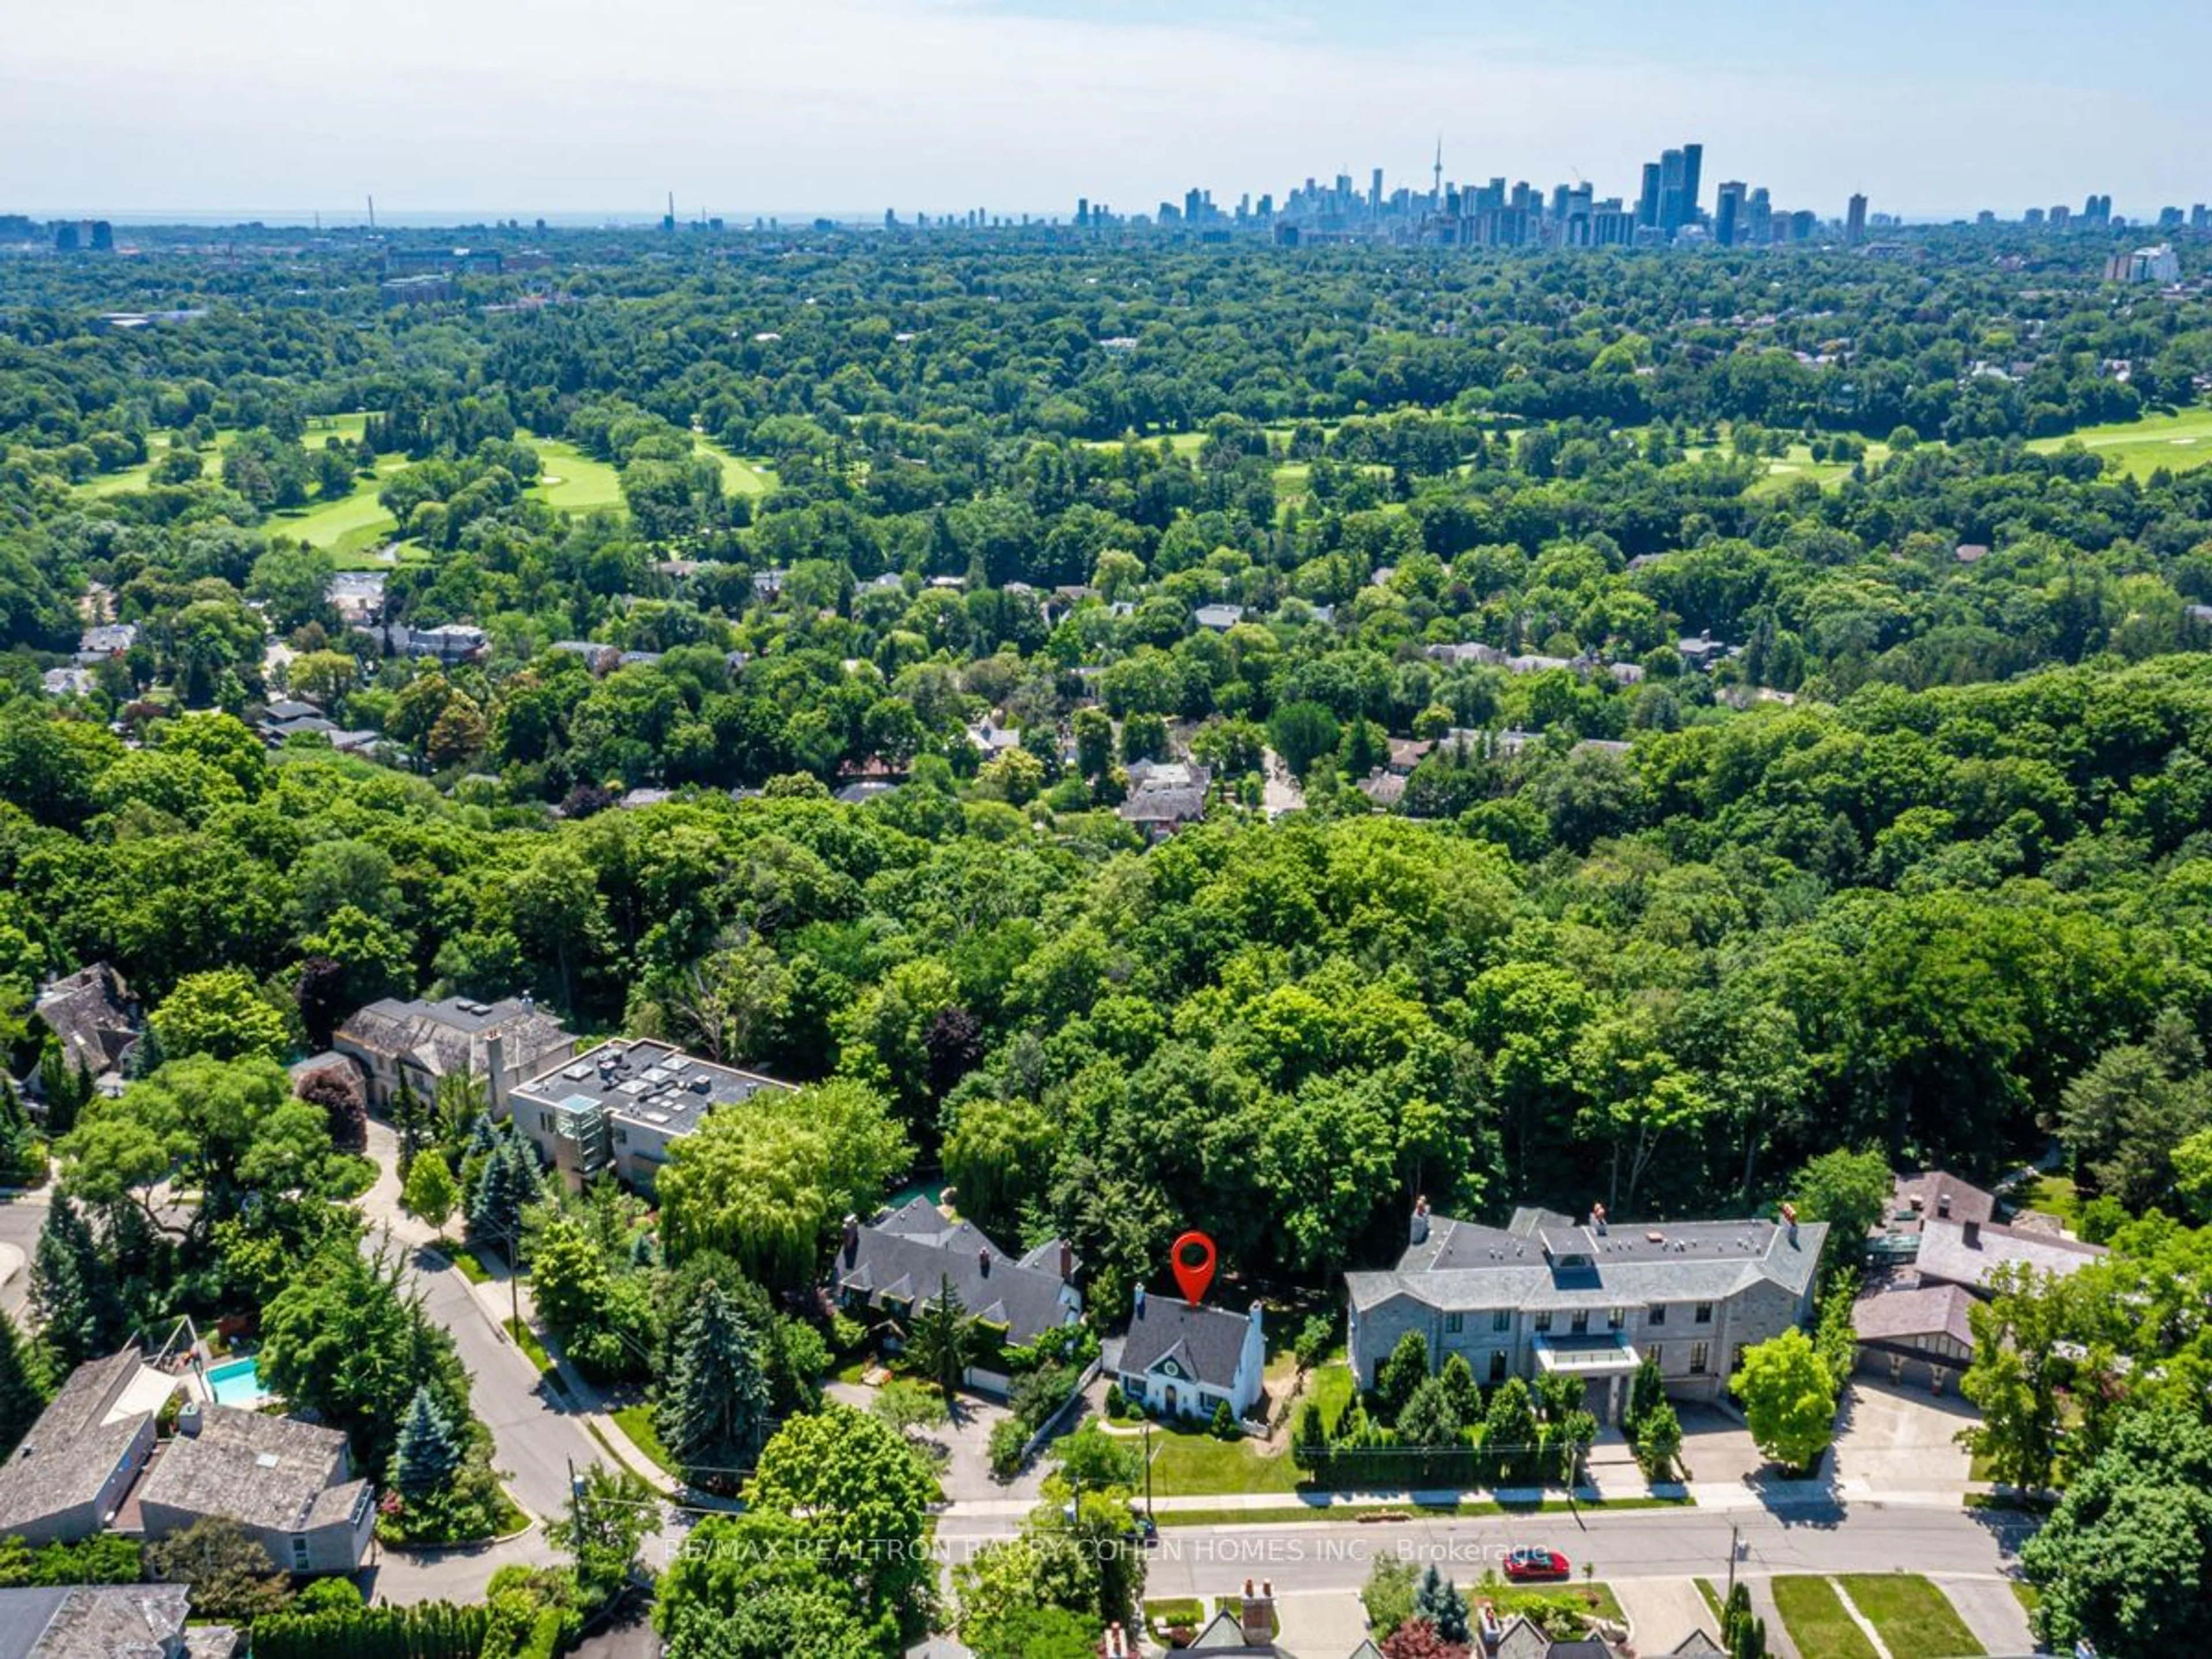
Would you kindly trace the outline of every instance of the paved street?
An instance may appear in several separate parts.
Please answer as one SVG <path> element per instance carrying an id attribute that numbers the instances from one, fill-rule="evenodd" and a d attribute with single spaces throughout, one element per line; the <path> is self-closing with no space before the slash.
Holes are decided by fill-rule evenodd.
<path id="1" fill-rule="evenodd" d="M 1731 1522 L 1740 1528 L 1747 1549 L 1739 1573 L 1761 1577 L 1780 1573 L 1904 1571 L 1993 1583 L 2008 1575 L 2016 1544 L 2032 1524 L 2015 1514 L 1859 1504 L 1725 1514 L 1658 1510 L 1589 1514 L 1580 1520 L 1565 1514 L 1375 1523 L 1347 1522 L 1164 1528 L 1148 1572 L 1148 1595 L 1163 1595 L 1229 1594 L 1247 1577 L 1267 1576 L 1286 1591 L 1358 1589 L 1378 1555 L 1397 1555 L 1422 1565 L 1431 1561 L 1466 1584 L 1517 1544 L 1542 1543 L 1568 1554 L 1579 1577 L 1586 1562 L 1601 1579 L 1727 1577 Z M 1006 1535 L 1018 1523 L 1014 1517 L 948 1516 L 940 1527 L 940 1544 L 955 1562 L 989 1538 Z"/>
<path id="2" fill-rule="evenodd" d="M 0 1196 L 0 1267 L 14 1264 L 16 1269 L 0 1284 L 0 1309 L 21 1323 L 27 1304 L 29 1273 L 27 1264 L 45 1222 L 48 1206 L 47 1191 L 10 1192 Z"/>

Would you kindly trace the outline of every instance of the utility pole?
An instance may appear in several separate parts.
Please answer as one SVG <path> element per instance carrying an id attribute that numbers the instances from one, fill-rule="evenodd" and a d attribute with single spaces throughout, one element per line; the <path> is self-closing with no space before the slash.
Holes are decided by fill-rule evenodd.
<path id="1" fill-rule="evenodd" d="M 1146 1517 L 1148 1522 L 1153 1521 L 1153 1495 L 1152 1428 L 1152 1422 L 1147 1418 L 1143 1431 Z"/>
<path id="2" fill-rule="evenodd" d="M 1738 1523 L 1731 1522 L 1731 1540 L 1727 1577 L 1727 1589 L 1724 1603 L 1728 1596 L 1731 1596 L 1735 1584 L 1736 1565 L 1740 1547 L 1740 1528 Z"/>

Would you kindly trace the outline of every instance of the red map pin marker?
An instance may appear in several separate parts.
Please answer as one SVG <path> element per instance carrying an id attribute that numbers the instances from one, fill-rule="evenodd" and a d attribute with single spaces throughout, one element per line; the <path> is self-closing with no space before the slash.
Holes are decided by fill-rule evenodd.
<path id="1" fill-rule="evenodd" d="M 1209 1237 L 1199 1231 L 1188 1231 L 1178 1237 L 1171 1247 L 1171 1265 L 1174 1276 L 1187 1301 L 1194 1305 L 1201 1301 L 1214 1275 L 1217 1258 L 1216 1247 Z"/>

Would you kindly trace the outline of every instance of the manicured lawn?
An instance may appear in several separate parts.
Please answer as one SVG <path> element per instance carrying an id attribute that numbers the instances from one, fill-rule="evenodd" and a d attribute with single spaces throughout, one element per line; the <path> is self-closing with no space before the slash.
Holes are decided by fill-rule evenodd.
<path id="1" fill-rule="evenodd" d="M 1618 1622 L 1621 1620 L 1621 1611 L 1615 1594 L 1603 1582 L 1578 1583 L 1547 1588 L 1515 1588 L 1486 1577 L 1479 1587 L 1479 1599 L 1490 1600 L 1503 1620 L 1510 1620 L 1516 1613 L 1533 1613 L 1545 1606 L 1571 1601 L 1578 1612 Z"/>
<path id="2" fill-rule="evenodd" d="M 1259 1455 L 1251 1441 L 1220 1441 L 1202 1430 L 1188 1431 L 1156 1425 L 1152 1437 L 1154 1455 L 1152 1487 L 1155 1496 L 1208 1496 L 1234 1493 L 1291 1492 L 1297 1488 L 1302 1474 L 1286 1451 L 1271 1456 Z"/>
<path id="3" fill-rule="evenodd" d="M 2083 428 L 2065 436 L 2032 441 L 2029 449 L 2047 453 L 2061 450 L 2069 442 L 2078 442 L 2094 453 L 2118 459 L 2125 471 L 2141 479 L 2162 466 L 2178 472 L 2212 464 L 2212 409 L 2193 408 L 2172 415 L 2154 415 L 2137 421 Z"/>
<path id="4" fill-rule="evenodd" d="M 1832 1585 L 1824 1577 L 1786 1576 L 1773 1579 L 1771 1588 L 1776 1603 L 1793 1644 L 1802 1654 L 1825 1659 L 1880 1659 L 1871 1643 L 1844 1608 Z"/>
<path id="5" fill-rule="evenodd" d="M 2053 1217 L 2070 1231 L 2079 1224 L 2082 1204 L 2073 1178 L 2056 1172 L 2033 1175 L 2014 1189 L 2012 1196 L 2021 1210 L 2033 1210 Z"/>
<path id="6" fill-rule="evenodd" d="M 455 1268 L 471 1283 L 480 1285 L 488 1282 L 490 1277 L 489 1272 L 470 1248 L 463 1246 L 451 1251 L 450 1258 Z"/>
<path id="7" fill-rule="evenodd" d="M 531 492 L 556 507 L 572 512 L 588 512 L 604 508 L 618 509 L 623 505 L 617 468 L 597 459 L 563 441 L 532 438 L 526 441 L 539 453 L 543 465 L 540 478 Z"/>
<path id="8" fill-rule="evenodd" d="M 2015 1579 L 2009 1582 L 2012 1592 L 2026 1613 L 2032 1619 L 2039 1607 L 2039 1592 L 2034 1585 L 2024 1580 Z"/>
<path id="9" fill-rule="evenodd" d="M 338 500 L 317 502 L 304 508 L 272 513 L 265 527 L 270 534 L 287 536 L 334 552 L 343 544 L 350 552 L 365 544 L 380 545 L 397 532 L 396 522 L 377 498 L 383 475 L 391 469 L 380 460 L 378 478 L 362 480 L 352 495 Z"/>
<path id="10" fill-rule="evenodd" d="M 1938 1587 L 1922 1576 L 1899 1573 L 1846 1575 L 1838 1580 L 1844 1593 L 1875 1627 L 1893 1655 L 1974 1656 L 1985 1652 Z"/>
<path id="11" fill-rule="evenodd" d="M 1292 1423 L 1294 1430 L 1297 1413 L 1301 1413 L 1307 1400 L 1319 1405 L 1324 1425 L 1334 1425 L 1352 1400 L 1355 1384 L 1352 1372 L 1347 1364 L 1340 1363 L 1323 1365 L 1309 1374 L 1304 1395 L 1293 1413 Z"/>
<path id="12" fill-rule="evenodd" d="M 1692 1581 L 1717 1626 L 1723 1612 L 1722 1599 L 1714 1583 L 1709 1579 L 1699 1577 Z"/>
<path id="13" fill-rule="evenodd" d="M 652 1407 L 648 1404 L 639 1403 L 617 1408 L 609 1414 L 626 1437 L 653 1463 L 670 1474 L 680 1478 L 681 1473 L 673 1464 L 654 1429 Z"/>

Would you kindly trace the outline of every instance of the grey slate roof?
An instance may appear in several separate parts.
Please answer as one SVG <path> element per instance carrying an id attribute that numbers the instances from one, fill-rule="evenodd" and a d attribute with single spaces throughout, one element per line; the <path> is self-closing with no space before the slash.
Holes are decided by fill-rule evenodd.
<path id="1" fill-rule="evenodd" d="M 1996 1200 L 1992 1194 L 1945 1171 L 1936 1169 L 1895 1179 L 1891 1212 L 1886 1225 L 1893 1231 L 1917 1231 L 1926 1220 L 1942 1218 L 1955 1221 L 1990 1222 L 1995 1215 Z"/>
<path id="2" fill-rule="evenodd" d="M 168 1443 L 138 1489 L 139 1504 L 163 1505 L 197 1516 L 222 1515 L 261 1529 L 291 1533 L 346 1517 L 365 1482 L 349 1480 L 346 1438 L 342 1431 L 217 1404 L 201 1407 L 201 1427 L 197 1434 L 180 1433 Z"/>
<path id="3" fill-rule="evenodd" d="M 489 1004 L 450 996 L 435 1002 L 386 998 L 365 1006 L 343 1022 L 336 1037 L 368 1052 L 396 1059 L 408 1058 L 434 1078 L 469 1072 L 483 1078 L 489 1070 L 486 1038 L 496 1031 L 503 1039 L 503 1064 L 514 1065 L 559 1044 L 567 1036 L 558 1018 L 523 999 L 507 999 Z"/>
<path id="4" fill-rule="evenodd" d="M 1394 1271 L 1347 1273 L 1346 1287 L 1355 1307 L 1370 1308 L 1403 1295 L 1439 1310 L 1515 1307 L 1535 1310 L 1607 1307 L 1645 1303 L 1723 1300 L 1764 1277 L 1801 1296 L 1809 1285 L 1826 1234 L 1826 1223 L 1801 1223 L 1794 1243 L 1786 1227 L 1760 1219 L 1613 1224 L 1601 1236 L 1562 1215 L 1524 1208 L 1503 1229 L 1432 1217 L 1426 1240 L 1409 1246 Z M 1545 1252 L 1548 1242 L 1555 1256 L 1573 1251 L 1589 1255 L 1590 1267 L 1578 1269 L 1556 1266 Z"/>
<path id="5" fill-rule="evenodd" d="M 0 1589 L 0 1659 L 163 1659 L 178 1651 L 222 1659 L 236 1649 L 235 1632 L 213 1626 L 192 1630 L 188 1650 L 184 1647 L 188 1591 L 182 1583 Z"/>
<path id="6" fill-rule="evenodd" d="M 149 1412 L 126 1413 L 107 1420 L 116 1404 L 143 1363 L 135 1347 L 77 1367 L 0 1469 L 0 1535 L 35 1521 L 94 1501 L 151 1417 Z"/>
<path id="7" fill-rule="evenodd" d="M 70 1061 L 96 1077 L 115 1067 L 137 1039 L 139 1028 L 137 1004 L 122 976 L 103 962 L 51 982 L 38 994 L 34 1012 L 55 1035 Z"/>
<path id="8" fill-rule="evenodd" d="M 1068 1310 L 1061 1298 L 1066 1284 L 1058 1269 L 1056 1241 L 1016 1260 L 969 1222 L 951 1220 L 925 1198 L 917 1197 L 901 1207 L 886 1211 L 867 1225 L 853 1228 L 832 1262 L 836 1287 L 878 1309 L 892 1303 L 917 1306 L 937 1300 L 947 1278 L 969 1315 L 1006 1328 L 1008 1341 L 1025 1345 L 1066 1322 Z"/>
<path id="9" fill-rule="evenodd" d="M 1853 1304 L 1853 1329 L 1860 1340 L 1895 1342 L 1915 1336 L 1942 1334 L 1971 1347 L 1972 1338 L 1967 1314 L 1975 1299 L 1970 1291 L 1958 1285 L 1877 1285 L 1863 1292 Z"/>
<path id="10" fill-rule="evenodd" d="M 1668 1651 L 1674 1656 L 1713 1656 L 1719 1659 L 1724 1651 L 1708 1633 L 1700 1629 L 1692 1631 Z"/>
<path id="11" fill-rule="evenodd" d="M 1972 1224 L 1930 1218 L 1923 1220 L 1916 1266 L 1921 1278 L 1974 1287 L 1985 1287 L 1991 1274 L 2006 1263 L 2021 1262 L 2039 1273 L 2068 1276 L 2109 1253 L 2102 1247 L 2047 1234 L 1989 1223 Z M 1969 1244 L 1966 1235 L 1969 1224 L 1975 1227 L 1975 1241 Z"/>
<path id="12" fill-rule="evenodd" d="M 1232 1388 L 1249 1327 L 1249 1316 L 1169 1297 L 1147 1294 L 1134 1307 L 1119 1364 L 1124 1374 L 1142 1375 L 1171 1356 L 1176 1359 L 1182 1374 L 1194 1381 L 1224 1392 Z"/>

